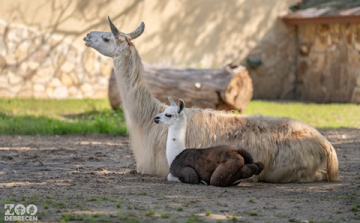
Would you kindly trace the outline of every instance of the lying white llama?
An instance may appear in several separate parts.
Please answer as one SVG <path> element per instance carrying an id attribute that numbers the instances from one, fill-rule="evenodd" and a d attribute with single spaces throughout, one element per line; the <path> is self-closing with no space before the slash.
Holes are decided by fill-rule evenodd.
<path id="1" fill-rule="evenodd" d="M 179 181 L 185 183 L 198 184 L 201 182 L 209 185 L 225 187 L 235 185 L 239 183 L 241 179 L 245 179 L 260 174 L 264 166 L 261 162 L 254 163 L 250 153 L 243 149 L 229 146 L 219 146 L 207 148 L 195 149 L 186 149 L 185 144 L 187 117 L 183 111 L 185 104 L 181 98 L 178 105 L 169 97 L 170 106 L 166 108 L 164 112 L 156 115 L 153 121 L 158 124 L 161 123 L 168 126 L 168 133 L 166 147 L 166 155 L 170 171 L 167 178 L 170 181 Z"/>
<path id="2" fill-rule="evenodd" d="M 266 182 L 309 182 L 329 180 L 338 180 L 338 161 L 336 153 L 331 144 L 315 129 L 298 121 L 286 118 L 255 116 L 246 116 L 217 111 L 193 108 L 184 110 L 188 119 L 186 138 L 186 146 L 194 148 L 207 147 L 224 144 L 247 148 L 254 159 L 264 163 L 264 169 L 257 179 Z M 120 32 L 109 19 L 110 28 L 112 32 L 90 32 L 84 39 L 86 45 L 93 48 L 103 55 L 113 58 L 117 82 L 119 86 L 123 107 L 130 136 L 131 145 L 137 164 L 137 170 L 143 173 L 165 176 L 169 172 L 165 154 L 165 149 L 167 130 L 164 126 L 153 124 L 153 116 L 165 110 L 166 106 L 153 97 L 143 77 L 143 65 L 136 49 L 131 41 L 141 35 L 145 27 L 143 22 L 135 31 L 128 34 Z"/>

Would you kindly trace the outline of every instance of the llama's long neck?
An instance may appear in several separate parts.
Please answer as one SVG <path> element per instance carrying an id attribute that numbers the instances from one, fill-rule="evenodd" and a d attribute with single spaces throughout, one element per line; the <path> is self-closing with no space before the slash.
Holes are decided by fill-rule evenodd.
<path id="1" fill-rule="evenodd" d="M 166 155 L 169 167 L 173 161 L 176 157 L 178 155 L 184 150 L 186 149 L 185 145 L 186 135 L 186 123 L 187 125 L 186 117 L 185 115 L 181 115 L 177 121 L 169 127 L 168 132 L 166 148 Z"/>
<path id="2" fill-rule="evenodd" d="M 154 98 L 149 89 L 143 77 L 143 67 L 140 56 L 134 46 L 131 43 L 124 51 L 119 54 L 119 56 L 114 58 L 114 63 L 116 78 L 120 91 L 122 102 L 123 108 L 127 117 L 127 121 L 131 126 L 136 125 L 141 129 L 144 125 L 148 125 L 153 124 L 152 120 L 155 114 L 159 112 L 160 104 L 157 99 Z"/>

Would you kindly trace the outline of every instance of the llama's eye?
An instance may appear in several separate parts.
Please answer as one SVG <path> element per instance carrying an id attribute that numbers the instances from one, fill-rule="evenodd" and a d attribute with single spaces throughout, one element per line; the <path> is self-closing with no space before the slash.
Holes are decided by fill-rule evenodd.
<path id="1" fill-rule="evenodd" d="M 111 40 L 103 36 L 102 37 L 103 41 L 108 42 Z"/>
<path id="2" fill-rule="evenodd" d="M 165 116 L 170 118 L 171 117 L 173 116 L 170 114 L 165 114 Z"/>

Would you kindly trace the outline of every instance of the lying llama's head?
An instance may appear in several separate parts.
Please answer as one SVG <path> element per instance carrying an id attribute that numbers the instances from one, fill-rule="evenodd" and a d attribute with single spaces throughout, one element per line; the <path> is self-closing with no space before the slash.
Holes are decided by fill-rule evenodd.
<path id="1" fill-rule="evenodd" d="M 135 39 L 143 33 L 145 26 L 143 22 L 140 25 L 136 30 L 130 33 L 126 34 L 119 31 L 111 21 L 109 16 L 108 18 L 111 32 L 103 32 L 95 31 L 88 33 L 86 37 L 84 37 L 85 45 L 93 48 L 103 55 L 105 56 L 112 57 L 118 56 L 123 49 L 127 48 L 131 44 L 131 40 Z"/>
<path id="2" fill-rule="evenodd" d="M 169 103 L 170 101 L 170 106 L 167 107 L 163 113 L 160 113 L 155 116 L 154 121 L 156 124 L 162 123 L 169 126 L 173 124 L 178 121 L 183 120 L 181 119 L 185 116 L 184 115 L 182 112 L 184 108 L 185 105 L 183 100 L 181 99 L 179 99 L 178 106 L 171 97 L 168 97 Z"/>

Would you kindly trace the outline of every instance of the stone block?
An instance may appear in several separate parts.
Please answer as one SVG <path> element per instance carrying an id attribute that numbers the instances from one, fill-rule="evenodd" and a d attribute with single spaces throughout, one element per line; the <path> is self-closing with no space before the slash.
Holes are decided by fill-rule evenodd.
<path id="1" fill-rule="evenodd" d="M 68 89 L 69 97 L 73 98 L 77 98 L 78 95 L 81 94 L 77 88 L 73 86 Z"/>
<path id="2" fill-rule="evenodd" d="M 19 45 L 18 45 L 15 51 L 15 57 L 16 57 L 18 61 L 22 60 L 28 57 L 29 53 L 28 55 L 28 51 L 29 43 L 27 42 L 23 42 Z"/>
<path id="3" fill-rule="evenodd" d="M 8 72 L 8 80 L 10 85 L 13 85 L 21 83 L 23 80 L 23 78 L 19 76 L 12 72 Z"/>
<path id="4" fill-rule="evenodd" d="M 71 77 L 66 73 L 62 73 L 60 77 L 60 79 L 63 85 L 66 85 L 64 86 L 69 87 L 73 85 L 73 83 Z"/>
<path id="5" fill-rule="evenodd" d="M 27 67 L 32 70 L 37 70 L 39 67 L 39 62 L 32 61 L 28 61 L 27 63 Z"/>
<path id="6" fill-rule="evenodd" d="M 95 98 L 107 98 L 108 94 L 108 91 L 104 89 L 105 90 L 96 90 L 94 95 L 92 96 Z"/>
<path id="7" fill-rule="evenodd" d="M 315 39 L 314 43 L 313 48 L 315 52 L 323 52 L 327 50 L 327 45 L 328 47 L 327 40 L 327 36 L 317 36 Z"/>
<path id="8" fill-rule="evenodd" d="M 299 60 L 298 71 L 299 72 L 297 72 L 300 79 L 301 79 L 307 74 L 309 67 L 309 65 L 307 61 L 305 60 Z"/>
<path id="9" fill-rule="evenodd" d="M 330 31 L 329 29 L 330 33 L 335 34 L 341 33 L 340 32 L 340 24 L 338 23 L 334 23 L 329 25 Z"/>
<path id="10" fill-rule="evenodd" d="M 51 87 L 47 87 L 46 90 L 46 94 L 48 98 L 54 98 L 54 89 Z"/>
<path id="11" fill-rule="evenodd" d="M 94 72 L 95 55 L 96 54 L 92 51 L 84 51 L 82 59 L 82 64 L 84 69 L 86 73 L 91 74 Z"/>
<path id="12" fill-rule="evenodd" d="M 74 62 L 73 62 L 66 60 L 61 66 L 61 71 L 68 73 L 74 70 L 75 66 Z"/>
<path id="13" fill-rule="evenodd" d="M 68 91 L 67 87 L 63 86 L 62 86 L 55 88 L 53 93 L 53 97 L 57 99 L 63 99 L 68 97 Z"/>
<path id="14" fill-rule="evenodd" d="M 333 45 L 337 45 L 341 44 L 341 34 L 337 33 L 338 34 L 333 34 L 329 35 L 331 39 L 331 44 Z"/>
<path id="15" fill-rule="evenodd" d="M 17 93 L 17 97 L 28 98 L 28 97 L 32 97 L 33 95 L 33 90 L 30 86 L 30 88 L 23 88 Z"/>
<path id="16" fill-rule="evenodd" d="M 57 87 L 62 86 L 62 85 L 61 81 L 57 78 L 53 78 L 49 81 L 48 86 L 51 87 L 55 87 L 53 88 Z"/>
<path id="17" fill-rule="evenodd" d="M 89 96 L 87 95 L 91 95 L 93 93 L 92 90 L 93 90 L 92 85 L 86 83 L 82 85 L 81 85 L 80 89 L 83 94 Z"/>
<path id="18" fill-rule="evenodd" d="M 43 72 L 39 72 L 34 75 L 33 74 L 32 81 L 35 84 L 40 84 L 44 85 L 48 83 L 50 78 L 50 75 L 46 74 L 48 73 Z"/>
<path id="19" fill-rule="evenodd" d="M 0 88 L 7 88 L 9 87 L 8 78 L 8 72 L 1 72 L 0 75 Z"/>
<path id="20" fill-rule="evenodd" d="M 100 66 L 100 74 L 105 77 L 109 78 L 111 74 L 111 71 L 113 67 L 113 63 L 101 63 Z"/>
<path id="21" fill-rule="evenodd" d="M 0 55 L 0 68 L 2 68 L 6 66 L 6 61 L 5 57 Z"/>
<path id="22" fill-rule="evenodd" d="M 308 56 L 311 50 L 312 44 L 310 43 L 301 43 L 299 47 L 299 51 L 300 55 L 306 57 L 304 56 Z"/>
<path id="23" fill-rule="evenodd" d="M 305 42 L 312 42 L 315 38 L 317 34 L 317 26 L 315 25 L 305 25 L 301 26 L 298 26 L 298 30 L 299 40 Z"/>
<path id="24" fill-rule="evenodd" d="M 8 92 L 10 91 L 4 89 L 0 89 L 0 93 L 1 97 L 6 98 L 12 98 L 16 96 L 16 94 L 12 92 Z"/>
<path id="25" fill-rule="evenodd" d="M 318 34 L 323 35 L 328 35 L 330 31 L 330 25 L 328 24 L 320 24 L 322 25 L 318 25 Z"/>
<path id="26" fill-rule="evenodd" d="M 325 53 L 312 53 L 310 57 L 312 62 L 311 65 L 311 72 L 320 72 L 324 70 L 325 66 L 326 58 Z"/>
<path id="27" fill-rule="evenodd" d="M 41 84 L 34 84 L 33 87 L 34 92 L 45 92 L 45 86 Z"/>

